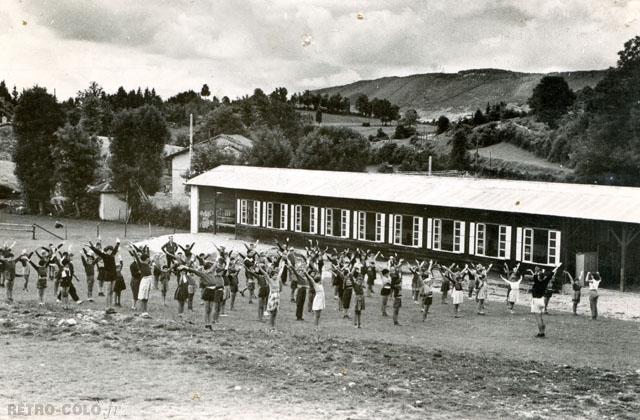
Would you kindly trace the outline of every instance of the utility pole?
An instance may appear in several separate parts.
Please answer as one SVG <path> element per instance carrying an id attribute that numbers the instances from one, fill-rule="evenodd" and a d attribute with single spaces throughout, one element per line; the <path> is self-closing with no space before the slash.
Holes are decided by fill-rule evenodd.
<path id="1" fill-rule="evenodd" d="M 189 173 L 191 173 L 192 167 L 193 144 L 193 114 L 190 114 L 189 136 Z"/>

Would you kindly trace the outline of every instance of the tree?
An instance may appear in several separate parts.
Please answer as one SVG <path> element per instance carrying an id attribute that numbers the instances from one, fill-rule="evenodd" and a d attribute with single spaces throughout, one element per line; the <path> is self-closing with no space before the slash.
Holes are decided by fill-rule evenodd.
<path id="1" fill-rule="evenodd" d="M 485 117 L 481 110 L 478 108 L 474 114 L 473 119 L 473 124 L 476 126 L 484 124 L 486 121 Z"/>
<path id="2" fill-rule="evenodd" d="M 103 91 L 102 87 L 95 82 L 91 82 L 87 89 L 78 92 L 77 96 L 81 112 L 80 123 L 85 131 L 90 135 L 95 135 L 104 134 L 108 126 L 104 125 L 105 115 L 103 114 L 110 112 L 103 101 L 102 97 Z M 109 115 L 107 123 L 111 119 Z"/>
<path id="3" fill-rule="evenodd" d="M 209 88 L 207 84 L 203 84 L 202 88 L 201 89 L 200 96 L 207 98 L 211 93 Z"/>
<path id="4" fill-rule="evenodd" d="M 32 210 L 35 203 L 41 215 L 44 211 L 44 205 L 48 200 L 55 183 L 50 170 L 52 162 L 51 147 L 55 142 L 55 132 L 64 122 L 65 117 L 55 97 L 47 92 L 45 88 L 36 86 L 24 91 L 18 99 L 14 114 L 14 129 L 17 140 L 14 151 L 15 173 L 22 186 L 26 204 Z"/>
<path id="5" fill-rule="evenodd" d="M 438 118 L 437 123 L 437 134 L 440 134 L 448 130 L 450 126 L 450 122 L 448 118 L 446 116 L 442 115 Z"/>
<path id="6" fill-rule="evenodd" d="M 136 109 L 121 111 L 115 115 L 112 130 L 113 138 L 110 145 L 111 156 L 109 162 L 109 166 L 113 176 L 113 186 L 119 191 L 125 193 L 131 208 L 135 213 L 144 195 L 152 195 L 160 189 L 160 180 L 164 166 L 162 156 L 164 145 L 170 140 L 170 134 L 162 114 L 154 106 L 146 105 Z"/>
<path id="7" fill-rule="evenodd" d="M 246 134 L 246 130 L 241 118 L 230 105 L 221 105 L 206 115 L 203 120 L 196 129 L 195 134 L 196 141 L 203 141 L 220 134 Z"/>
<path id="8" fill-rule="evenodd" d="M 246 152 L 245 158 L 248 164 L 253 166 L 270 167 L 281 167 L 285 168 L 290 166 L 293 153 L 292 146 L 280 128 L 271 129 L 262 127 L 252 132 L 251 137 L 254 140 L 253 147 Z"/>
<path id="9" fill-rule="evenodd" d="M 216 143 L 208 142 L 203 144 L 195 145 L 191 163 L 191 170 L 186 172 L 182 175 L 185 179 L 189 179 L 223 164 L 235 164 L 237 160 L 236 156 L 230 152 L 225 151 L 219 148 Z"/>
<path id="10" fill-rule="evenodd" d="M 332 170 L 357 172 L 364 171 L 369 161 L 370 147 L 368 140 L 360 134 L 346 127 L 334 127 L 328 126 L 315 129 L 301 139 L 294 155 L 293 166 L 298 168 Z"/>
<path id="11" fill-rule="evenodd" d="M 467 140 L 465 132 L 462 130 L 458 130 L 454 135 L 452 142 L 452 146 L 451 151 L 449 157 L 449 165 L 450 169 L 460 170 L 464 170 L 468 167 L 467 152 Z"/>
<path id="12" fill-rule="evenodd" d="M 640 37 L 637 36 L 624 44 L 624 49 L 618 53 L 619 58 L 617 67 L 609 69 L 602 80 L 598 83 L 588 99 L 584 119 L 578 126 L 583 131 L 576 136 L 581 140 L 574 143 L 575 153 L 576 173 L 581 181 L 593 183 L 640 186 L 640 179 L 637 175 L 640 171 L 640 93 Z"/>
<path id="13" fill-rule="evenodd" d="M 369 101 L 368 96 L 364 94 L 362 94 L 357 97 L 355 105 L 357 111 L 362 115 L 367 117 L 371 115 L 371 107 Z"/>
<path id="14" fill-rule="evenodd" d="M 538 120 L 546 123 L 552 128 L 556 128 L 558 120 L 566 113 L 568 109 L 574 102 L 576 98 L 575 94 L 569 87 L 565 79 L 559 76 L 544 76 L 534 89 L 531 97 L 529 98 L 528 103 Z"/>
<path id="15" fill-rule="evenodd" d="M 7 103 L 11 103 L 14 101 L 13 100 L 7 88 L 4 80 L 3 80 L 1 81 L 0 82 L 0 101 L 3 100 L 7 102 Z"/>
<path id="16" fill-rule="evenodd" d="M 315 115 L 315 120 L 318 124 L 322 123 L 322 116 L 323 118 L 322 111 L 319 109 L 317 109 Z"/>
<path id="17" fill-rule="evenodd" d="M 71 199 L 75 205 L 76 216 L 80 217 L 80 199 L 85 196 L 87 186 L 94 182 L 96 169 L 99 165 L 100 149 L 97 137 L 91 136 L 80 126 L 73 126 L 68 123 L 56 131 L 56 141 L 52 149 L 52 155 L 55 168 L 54 173 L 55 180 L 60 183 L 64 195 Z"/>

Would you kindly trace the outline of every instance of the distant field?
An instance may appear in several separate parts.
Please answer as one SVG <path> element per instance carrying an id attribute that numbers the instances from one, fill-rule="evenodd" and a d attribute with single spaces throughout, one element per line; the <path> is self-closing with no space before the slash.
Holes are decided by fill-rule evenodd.
<path id="1" fill-rule="evenodd" d="M 361 124 L 364 122 L 369 122 L 373 126 L 383 126 L 379 119 L 363 117 L 355 115 L 342 115 L 323 113 L 322 116 L 322 125 L 333 125 L 335 124 L 340 125 L 344 125 Z M 315 122 L 315 111 L 311 111 L 299 110 L 300 114 L 309 116 Z"/>
<path id="2" fill-rule="evenodd" d="M 570 173 L 572 170 L 556 163 L 550 162 L 545 159 L 539 157 L 530 152 L 509 143 L 499 143 L 494 145 L 478 149 L 479 155 L 486 158 L 499 159 L 506 161 L 513 161 L 536 166 Z"/>

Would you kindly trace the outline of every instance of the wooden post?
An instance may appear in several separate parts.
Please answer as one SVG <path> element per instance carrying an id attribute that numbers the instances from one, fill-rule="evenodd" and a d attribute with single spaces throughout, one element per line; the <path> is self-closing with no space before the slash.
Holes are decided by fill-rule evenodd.
<path id="1" fill-rule="evenodd" d="M 151 237 L 151 225 L 149 221 L 148 224 L 148 237 Z"/>
<path id="2" fill-rule="evenodd" d="M 36 226 L 34 223 L 32 226 L 32 240 L 36 240 Z"/>
<path id="3" fill-rule="evenodd" d="M 620 267 L 620 291 L 623 292 L 625 291 L 625 282 L 626 260 L 627 249 L 629 244 L 637 237 L 640 232 L 640 230 L 633 230 L 629 231 L 626 225 L 623 225 L 620 238 L 611 228 L 610 231 L 618 243 L 620 247 L 621 254 Z"/>
<path id="4" fill-rule="evenodd" d="M 67 226 L 65 222 L 65 228 L 64 226 L 65 232 L 65 240 L 69 239 L 68 238 L 67 231 Z"/>
<path id="5" fill-rule="evenodd" d="M 100 223 L 98 222 L 96 226 L 96 231 L 97 237 L 99 240 L 100 236 Z"/>

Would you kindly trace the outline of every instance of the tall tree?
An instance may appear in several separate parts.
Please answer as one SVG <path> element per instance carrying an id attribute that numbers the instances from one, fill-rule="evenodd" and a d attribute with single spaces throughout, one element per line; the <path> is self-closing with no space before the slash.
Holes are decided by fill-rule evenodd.
<path id="1" fill-rule="evenodd" d="M 96 81 L 90 83 L 87 89 L 78 92 L 77 97 L 81 112 L 80 123 L 85 131 L 90 135 L 96 135 L 103 134 L 107 127 L 103 124 L 105 119 L 105 113 L 109 112 L 103 97 L 104 92 L 102 88 Z"/>
<path id="2" fill-rule="evenodd" d="M 194 150 L 191 163 L 191 169 L 182 174 L 183 178 L 189 179 L 223 164 L 233 164 L 237 163 L 236 155 L 221 149 L 215 143 L 210 142 L 194 146 Z"/>
<path id="3" fill-rule="evenodd" d="M 466 169 L 468 165 L 467 152 L 467 140 L 465 132 L 462 130 L 458 130 L 454 135 L 452 142 L 452 146 L 451 151 L 449 157 L 449 165 L 450 169 L 461 170 Z"/>
<path id="4" fill-rule="evenodd" d="M 162 114 L 153 106 L 147 105 L 136 109 L 120 111 L 114 118 L 112 132 L 113 138 L 110 145 L 111 156 L 109 162 L 109 166 L 113 175 L 113 184 L 115 188 L 126 194 L 133 211 L 136 211 L 141 201 L 142 194 L 151 195 L 158 191 L 160 187 L 160 180 L 164 166 L 162 156 L 164 145 L 170 140 L 170 134 Z"/>
<path id="5" fill-rule="evenodd" d="M 531 97 L 529 98 L 528 103 L 538 120 L 546 123 L 553 128 L 557 128 L 557 122 L 567 111 L 570 106 L 574 103 L 576 96 L 569 86 L 564 78 L 560 76 L 544 76 L 534 89 Z"/>
<path id="6" fill-rule="evenodd" d="M 60 183 L 64 195 L 71 199 L 75 205 L 76 216 L 80 216 L 80 199 L 86 195 L 86 187 L 95 181 L 96 169 L 99 165 L 100 147 L 97 137 L 91 136 L 80 126 L 73 126 L 69 123 L 56 131 L 56 141 L 52 148 L 52 156 L 55 169 L 54 174 L 55 180 Z"/>
<path id="7" fill-rule="evenodd" d="M 253 166 L 270 167 L 289 167 L 290 165 L 293 153 L 291 145 L 281 129 L 270 129 L 265 127 L 261 127 L 252 132 L 251 137 L 254 141 L 253 147 L 247 151 L 245 158 L 248 164 Z"/>
<path id="8" fill-rule="evenodd" d="M 203 84 L 202 88 L 201 89 L 200 96 L 207 98 L 211 93 L 209 88 L 207 84 Z"/>
<path id="9" fill-rule="evenodd" d="M 55 97 L 47 92 L 45 88 L 36 86 L 24 91 L 18 99 L 14 114 L 14 128 L 17 140 L 14 151 L 15 173 L 22 186 L 26 204 L 32 210 L 36 204 L 41 215 L 44 210 L 44 205 L 50 197 L 54 184 L 50 169 L 52 161 L 51 147 L 55 142 L 55 132 L 64 122 L 65 117 Z"/>
<path id="10" fill-rule="evenodd" d="M 450 126 L 450 121 L 446 116 L 442 115 L 438 118 L 436 125 L 437 125 L 437 134 L 440 134 L 448 130 Z"/>

